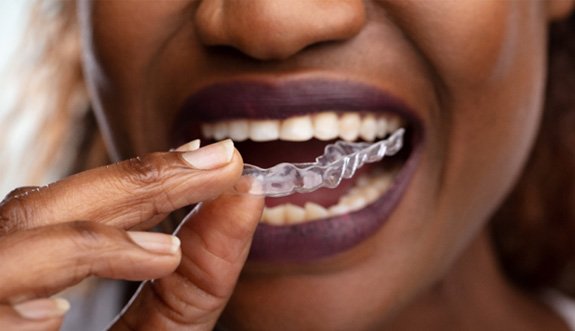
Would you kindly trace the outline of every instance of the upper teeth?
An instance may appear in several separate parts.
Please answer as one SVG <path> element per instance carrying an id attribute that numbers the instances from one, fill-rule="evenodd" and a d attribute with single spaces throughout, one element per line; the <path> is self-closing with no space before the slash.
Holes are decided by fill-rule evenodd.
<path id="1" fill-rule="evenodd" d="M 305 141 L 315 138 L 321 140 L 343 139 L 347 141 L 354 141 L 360 138 L 366 141 L 373 141 L 377 138 L 382 138 L 399 128 L 401 124 L 401 120 L 398 116 L 390 114 L 385 115 L 368 113 L 362 114 L 351 112 L 338 113 L 334 112 L 323 112 L 310 115 L 296 116 L 281 120 L 270 119 L 262 120 L 253 120 L 241 119 L 222 121 L 211 123 L 204 123 L 201 127 L 204 138 L 220 140 L 226 138 L 230 138 L 236 141 L 243 141 L 249 139 L 256 141 L 271 141 L 275 140 L 296 141 Z"/>

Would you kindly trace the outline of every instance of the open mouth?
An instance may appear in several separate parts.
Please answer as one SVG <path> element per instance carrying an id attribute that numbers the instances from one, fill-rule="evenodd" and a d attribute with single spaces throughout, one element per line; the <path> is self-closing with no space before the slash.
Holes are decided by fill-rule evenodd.
<path id="1" fill-rule="evenodd" d="M 265 167 L 283 162 L 299 163 L 310 162 L 323 153 L 323 148 L 338 139 L 353 142 L 359 141 L 372 142 L 386 138 L 405 124 L 397 114 L 386 114 L 347 112 L 322 112 L 311 115 L 301 115 L 279 120 L 275 119 L 259 120 L 238 119 L 201 124 L 203 140 L 219 140 L 227 138 L 234 140 L 246 163 Z M 341 215 L 358 210 L 373 202 L 387 192 L 402 158 L 394 158 L 393 167 L 390 160 L 386 160 L 386 167 L 372 167 L 368 170 L 363 168 L 362 174 L 349 179 L 334 189 L 326 189 L 310 193 L 296 194 L 280 198 L 267 198 L 262 218 L 263 223 L 279 226 L 302 223 Z"/>
<path id="2" fill-rule="evenodd" d="M 282 162 L 298 163 L 310 162 L 323 153 L 325 146 L 338 140 L 375 142 L 384 139 L 400 127 L 407 129 L 403 149 L 392 157 L 385 157 L 382 162 L 365 165 L 351 178 L 345 180 L 334 189 L 323 188 L 309 193 L 298 193 L 278 198 L 267 197 L 265 208 L 252 245 L 250 259 L 254 260 L 295 262 L 327 257 L 351 248 L 373 234 L 387 219 L 397 204 L 415 168 L 415 151 L 421 140 L 421 124 L 403 104 L 387 94 L 367 86 L 342 82 L 295 81 L 277 85 L 248 82 L 237 82 L 211 86 L 197 93 L 189 99 L 178 123 L 193 123 L 193 130 L 177 130 L 182 141 L 199 136 L 205 141 L 231 138 L 247 163 L 263 167 L 269 167 Z"/>

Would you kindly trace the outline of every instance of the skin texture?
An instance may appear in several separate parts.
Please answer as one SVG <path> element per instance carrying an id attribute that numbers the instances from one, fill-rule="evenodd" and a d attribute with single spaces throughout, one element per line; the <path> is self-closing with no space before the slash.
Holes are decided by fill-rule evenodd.
<path id="1" fill-rule="evenodd" d="M 520 292 L 501 277 L 485 228 L 485 222 L 512 187 L 527 157 L 540 120 L 546 69 L 546 33 L 549 22 L 569 14 L 573 1 L 563 0 L 538 1 L 458 0 L 426 1 L 297 0 L 107 1 L 78 0 L 78 15 L 83 43 L 85 72 L 93 104 L 111 152 L 118 159 L 169 149 L 169 129 L 181 105 L 191 93 L 210 83 L 249 78 L 272 82 L 310 78 L 349 79 L 382 88 L 406 101 L 422 119 L 426 129 L 424 153 L 405 196 L 384 227 L 367 241 L 333 258 L 306 264 L 277 265 L 247 264 L 234 290 L 263 202 L 243 196 L 224 196 L 203 205 L 182 232 L 182 263 L 173 274 L 180 256 L 171 256 L 157 262 L 162 278 L 146 288 L 125 316 L 120 319 L 115 329 L 211 329 L 228 301 L 221 324 L 237 330 L 509 330 L 511 326 L 524 330 L 562 330 L 561 321 L 535 300 Z M 91 231 L 109 232 L 127 245 L 120 229 L 157 222 L 161 215 L 193 201 L 202 201 L 226 191 L 237 178 L 241 164 L 238 154 L 229 165 L 195 176 L 188 182 L 166 181 L 165 176 L 185 176 L 191 170 L 165 171 L 176 160 L 171 153 L 159 164 L 157 174 L 127 192 L 140 193 L 119 208 L 127 213 L 139 212 L 137 201 L 152 201 L 152 213 L 134 219 L 107 213 L 120 199 L 95 203 L 96 198 L 81 194 L 81 184 L 95 185 L 104 178 L 142 178 L 139 165 L 119 174 L 112 167 L 74 177 L 30 195 L 25 201 L 11 199 L 0 211 L 13 227 L 22 219 L 27 228 L 6 230 L 11 236 L 33 234 L 36 224 L 63 223 L 49 227 L 74 227 L 74 220 L 97 220 Z M 120 272 L 121 260 L 118 266 L 108 265 L 114 277 L 140 279 L 151 277 L 142 270 Z M 60 208 L 59 200 L 78 196 L 76 204 L 94 206 L 80 211 Z M 184 202 L 177 188 L 198 193 Z M 171 195 L 149 194 L 156 184 Z M 145 164 L 163 160 L 163 154 L 152 154 Z M 50 292 L 73 283 L 75 278 L 52 287 Z M 105 196 L 118 197 L 126 190 L 119 189 Z M 107 273 L 92 269 L 81 276 Z M 205 185 L 213 184 L 213 192 L 204 192 Z M 38 203 L 46 208 L 31 210 Z"/>
<path id="2" fill-rule="evenodd" d="M 143 289 L 141 297 L 146 298 L 146 307 L 154 307 L 154 311 L 148 314 L 147 326 L 156 330 L 180 321 L 192 329 L 211 329 L 230 294 L 247 255 L 251 236 L 259 220 L 263 204 L 262 199 L 240 194 L 243 184 L 238 179 L 243 165 L 240 155 L 233 149 L 218 144 L 185 154 L 181 152 L 157 153 L 81 173 L 42 188 L 23 188 L 13 191 L 0 205 L 0 248 L 3 270 L 0 282 L 10 286 L 2 286 L 0 292 L 0 325 L 6 330 L 59 330 L 64 311 L 44 310 L 29 310 L 30 305 L 54 306 L 46 298 L 93 275 L 102 277 L 134 280 L 161 279 Z M 181 247 L 170 235 L 135 231 L 149 229 L 165 218 L 168 213 L 185 206 L 206 200 L 187 219 L 179 234 L 183 243 Z M 184 304 L 172 293 L 173 288 L 188 288 L 188 297 L 197 301 Z M 141 320 L 130 320 L 128 315 L 117 327 L 136 327 Z M 206 158 L 214 161 L 211 168 L 206 168 Z M 244 212 L 238 212 L 239 206 L 246 208 Z M 192 280 L 196 287 L 190 287 Z"/>

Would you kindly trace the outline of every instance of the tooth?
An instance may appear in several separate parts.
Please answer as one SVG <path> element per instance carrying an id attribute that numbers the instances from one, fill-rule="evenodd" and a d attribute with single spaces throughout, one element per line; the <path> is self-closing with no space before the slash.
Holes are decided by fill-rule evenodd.
<path id="1" fill-rule="evenodd" d="M 289 118 L 282 121 L 279 137 L 281 140 L 292 141 L 306 141 L 312 138 L 314 132 L 310 115 L 301 116 Z"/>
<path id="2" fill-rule="evenodd" d="M 343 197 L 346 197 L 351 198 L 351 197 L 359 195 L 361 192 L 361 188 L 357 187 L 353 187 L 346 193 L 345 193 Z"/>
<path id="3" fill-rule="evenodd" d="M 305 217 L 306 213 L 304 209 L 298 206 L 289 203 L 284 205 L 285 211 L 285 222 L 288 224 L 299 223 L 305 220 Z"/>
<path id="4" fill-rule="evenodd" d="M 201 125 L 202 136 L 207 139 L 211 139 L 213 136 L 213 125 L 211 124 L 205 123 Z"/>
<path id="5" fill-rule="evenodd" d="M 335 139 L 339 136 L 339 122 L 337 114 L 334 112 L 322 112 L 324 113 L 315 114 L 312 118 L 313 125 L 314 129 L 314 134 L 315 138 L 325 141 Z"/>
<path id="6" fill-rule="evenodd" d="M 243 141 L 249 138 L 250 131 L 249 130 L 249 124 L 248 120 L 233 120 L 229 122 L 229 136 L 232 140 L 237 141 Z"/>
<path id="7" fill-rule="evenodd" d="M 227 122 L 223 121 L 222 121 L 215 123 L 213 127 L 213 138 L 218 141 L 228 137 L 228 126 Z"/>
<path id="8" fill-rule="evenodd" d="M 341 116 L 339 123 L 339 134 L 341 138 L 347 141 L 355 141 L 359 135 L 359 131 L 361 123 L 361 120 L 359 114 L 353 113 L 346 113 Z"/>
<path id="9" fill-rule="evenodd" d="M 390 185 L 391 184 L 391 180 L 390 176 L 386 175 L 384 175 L 375 179 L 373 183 L 373 187 L 377 189 L 382 193 L 386 191 Z"/>
<path id="10" fill-rule="evenodd" d="M 361 122 L 361 124 L 359 133 L 360 137 L 366 141 L 370 142 L 374 140 L 376 136 L 377 125 L 376 123 L 375 116 L 369 114 L 365 116 Z"/>
<path id="11" fill-rule="evenodd" d="M 371 203 L 375 201 L 380 196 L 380 192 L 375 188 L 371 187 L 366 187 L 364 188 L 363 188 L 361 193 L 365 199 L 367 203 Z"/>
<path id="12" fill-rule="evenodd" d="M 332 216 L 337 216 L 345 214 L 349 212 L 349 208 L 347 206 L 338 204 L 327 209 L 331 217 Z"/>
<path id="13" fill-rule="evenodd" d="M 387 123 L 384 117 L 381 117 L 377 119 L 376 127 L 376 134 L 378 138 L 384 138 L 387 132 Z"/>
<path id="14" fill-rule="evenodd" d="M 340 200 L 339 204 L 342 204 L 348 207 L 349 210 L 352 211 L 358 210 L 362 208 L 367 204 L 365 198 L 359 194 L 354 195 L 345 197 Z"/>
<path id="15" fill-rule="evenodd" d="M 389 188 L 393 178 L 395 175 L 395 171 L 389 172 L 383 172 L 380 170 L 375 169 L 370 175 L 364 175 L 358 178 L 357 184 L 341 197 L 337 204 L 327 208 L 312 202 L 307 202 L 303 208 L 293 204 L 284 204 L 273 207 L 265 207 L 262 216 L 261 222 L 279 226 L 289 224 L 297 224 L 325 218 L 331 216 L 338 216 L 361 209 L 375 201 Z"/>
<path id="16" fill-rule="evenodd" d="M 262 220 L 269 224 L 276 225 L 283 225 L 285 221 L 285 209 L 283 205 L 278 205 L 280 206 L 272 207 L 265 207 L 262 216 Z"/>
<path id="17" fill-rule="evenodd" d="M 256 121 L 252 121 L 250 124 L 250 136 L 251 140 L 260 142 L 261 141 L 268 141 L 277 140 L 279 137 L 279 121 L 275 120 L 260 120 Z"/>
<path id="18" fill-rule="evenodd" d="M 400 121 L 399 117 L 395 116 L 389 116 L 387 119 L 387 126 L 386 131 L 387 133 L 391 133 L 398 129 L 400 126 Z"/>
<path id="19" fill-rule="evenodd" d="M 323 207 L 323 206 L 310 202 L 309 202 L 305 204 L 305 210 L 306 220 L 312 220 L 325 218 L 329 216 L 328 210 Z"/>

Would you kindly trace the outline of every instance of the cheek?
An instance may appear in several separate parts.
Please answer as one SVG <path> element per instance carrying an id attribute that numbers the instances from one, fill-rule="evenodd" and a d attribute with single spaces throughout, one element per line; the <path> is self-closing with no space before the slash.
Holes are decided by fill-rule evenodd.
<path id="1" fill-rule="evenodd" d="M 161 98 L 159 87 L 170 86 L 168 78 L 160 76 L 156 69 L 165 58 L 166 41 L 177 32 L 180 26 L 189 19 L 188 1 L 181 0 L 163 1 L 128 1 L 78 0 L 78 15 L 83 44 L 83 55 L 85 75 L 93 106 L 111 149 L 116 152 L 116 157 L 121 158 L 153 150 L 165 149 L 162 138 L 153 140 L 158 146 L 147 142 L 148 137 L 164 137 L 165 124 L 157 120 L 154 101 Z M 161 118 L 168 119 L 169 115 Z"/>
<path id="2" fill-rule="evenodd" d="M 492 80 L 496 80 L 507 74 L 511 67 L 509 61 L 512 60 L 517 49 L 526 46 L 524 42 L 531 43 L 529 39 L 535 24 L 545 22 L 544 7 L 539 1 L 526 0 L 522 1 L 472 0 L 465 1 L 449 0 L 422 2 L 417 0 L 390 0 L 391 11 L 398 17 L 402 30 L 406 31 L 425 59 L 434 70 L 438 81 L 448 90 L 462 84 L 471 87 Z"/>
<path id="3" fill-rule="evenodd" d="M 542 10 L 536 5 L 527 1 L 502 1 L 499 7 L 488 16 L 486 12 L 477 16 L 486 17 L 478 25 L 449 35 L 452 39 L 450 56 L 439 61 L 438 69 L 445 84 L 443 117 L 439 126 L 444 133 L 446 147 L 443 174 L 441 181 L 442 200 L 438 212 L 439 219 L 448 220 L 455 233 L 460 232 L 459 245 L 463 246 L 468 239 L 489 217 L 509 191 L 521 171 L 533 142 L 541 116 L 545 76 L 546 22 Z"/>

